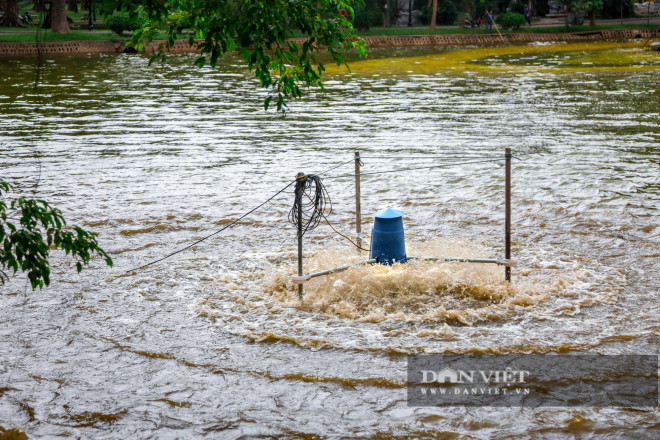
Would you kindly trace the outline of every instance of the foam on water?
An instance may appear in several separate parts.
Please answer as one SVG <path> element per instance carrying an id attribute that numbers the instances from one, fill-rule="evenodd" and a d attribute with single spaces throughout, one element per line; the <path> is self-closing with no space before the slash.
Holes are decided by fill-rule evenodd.
<path id="1" fill-rule="evenodd" d="M 305 284 L 304 301 L 298 301 L 297 288 L 290 280 L 296 269 L 294 249 L 244 254 L 244 261 L 251 261 L 249 270 L 228 271 L 201 287 L 204 294 L 191 306 L 197 313 L 208 317 L 228 332 L 261 342 L 284 342 L 312 348 L 330 347 L 357 350 L 394 350 L 400 353 L 433 352 L 439 349 L 428 340 L 455 340 L 476 333 L 491 335 L 489 349 L 498 350 L 491 337 L 499 331 L 513 331 L 525 322 L 569 319 L 585 307 L 616 302 L 618 294 L 625 284 L 625 277 L 615 269 L 581 257 L 569 259 L 562 255 L 560 248 L 546 249 L 520 249 L 520 268 L 514 270 L 514 283 L 504 282 L 503 267 L 492 264 L 416 261 L 389 266 L 375 265 L 353 267 L 345 271 L 316 278 Z M 474 258 L 490 258 L 493 252 L 486 244 L 460 239 L 442 239 L 407 243 L 408 254 L 418 256 Z M 332 246 L 317 250 L 305 258 L 305 272 L 310 273 L 364 260 L 354 249 Z M 497 325 L 484 327 L 476 324 L 489 322 Z M 465 349 L 477 346 L 467 340 Z"/>
<path id="2" fill-rule="evenodd" d="M 309 312 L 368 322 L 379 322 L 390 319 L 409 321 L 442 321 L 454 318 L 464 323 L 472 321 L 467 317 L 461 318 L 453 312 L 464 310 L 478 310 L 497 304 L 501 304 L 515 295 L 507 284 L 502 282 L 502 271 L 493 265 L 482 264 L 444 263 L 425 261 L 411 261 L 405 264 L 358 266 L 346 271 L 312 279 L 305 287 L 306 291 L 305 299 L 301 304 L 297 299 L 296 287 L 291 283 L 291 273 L 296 270 L 291 266 L 278 268 L 266 274 L 262 287 L 265 294 L 281 302 L 287 303 Z M 436 256 L 455 256 L 463 258 L 486 253 L 482 246 L 469 244 L 463 241 L 436 240 L 430 243 L 408 244 L 408 251 L 411 255 Z M 341 262 L 357 262 L 365 259 L 348 250 L 322 249 L 307 261 L 306 270 L 313 272 L 327 269 Z"/>

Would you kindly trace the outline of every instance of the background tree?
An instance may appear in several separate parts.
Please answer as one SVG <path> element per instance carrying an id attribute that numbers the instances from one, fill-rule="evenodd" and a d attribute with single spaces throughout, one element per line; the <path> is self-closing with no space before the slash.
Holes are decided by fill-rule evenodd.
<path id="1" fill-rule="evenodd" d="M 51 0 L 51 2 L 42 27 L 46 29 L 50 29 L 54 32 L 63 33 L 72 33 L 68 22 L 66 9 L 67 5 L 66 0 Z"/>
<path id="2" fill-rule="evenodd" d="M 438 0 L 432 0 L 431 16 L 430 21 L 430 31 L 433 31 L 432 32 L 436 30 L 436 20 L 437 10 Z"/>
<path id="3" fill-rule="evenodd" d="M 19 7 L 18 0 L 4 0 L 3 4 L 3 8 L 4 16 L 0 20 L 0 26 L 17 27 L 22 27 L 26 26 L 21 22 L 19 15 Z"/>
<path id="4" fill-rule="evenodd" d="M 634 0 L 603 0 L 602 18 L 609 18 L 630 17 L 634 16 Z"/>
<path id="5" fill-rule="evenodd" d="M 50 249 L 60 249 L 77 260 L 76 266 L 79 273 L 95 253 L 104 258 L 107 265 L 112 266 L 112 260 L 98 244 L 96 234 L 78 227 L 66 228 L 66 222 L 59 210 L 50 206 L 46 201 L 19 197 L 10 200 L 9 193 L 14 189 L 9 183 L 0 178 L 0 283 L 4 285 L 9 276 L 6 271 L 13 270 L 13 274 L 19 271 L 26 272 L 33 289 L 41 288 L 50 284 L 50 269 L 48 260 Z"/>
<path id="6" fill-rule="evenodd" d="M 67 10 L 70 12 L 78 13 L 78 0 L 68 0 L 68 5 Z"/>
<path id="7" fill-rule="evenodd" d="M 66 12 L 66 0 L 51 0 L 51 29 L 53 32 L 64 33 L 71 33 L 70 27 L 68 23 Z"/>
<path id="8" fill-rule="evenodd" d="M 382 10 L 378 0 L 363 0 L 360 4 L 356 4 L 354 8 L 354 16 L 351 20 L 354 28 L 358 30 L 369 30 L 371 26 L 376 26 L 381 24 L 382 18 L 381 12 Z"/>
<path id="9" fill-rule="evenodd" d="M 517 13 L 522 14 L 524 13 L 524 9 L 528 4 L 529 3 L 525 0 L 515 0 L 510 3 L 508 9 L 507 7 L 508 12 L 513 12 Z"/>
<path id="10" fill-rule="evenodd" d="M 458 9 L 452 0 L 437 0 L 436 7 L 436 15 L 435 13 L 436 24 L 443 25 L 453 25 L 458 17 Z M 420 12 L 417 17 L 423 24 L 430 25 L 433 18 L 432 11 L 433 3 L 430 3 L 426 0 L 419 0 L 421 5 L 419 10 Z"/>
<path id="11" fill-rule="evenodd" d="M 173 46 L 178 38 L 177 29 L 188 28 L 194 33 L 188 37 L 190 45 L 196 37 L 203 40 L 199 47 L 202 53 L 195 63 L 200 67 L 207 63 L 214 67 L 219 58 L 229 51 L 237 49 L 250 70 L 260 82 L 261 86 L 271 91 L 263 104 L 267 108 L 274 99 L 278 110 L 284 110 L 286 100 L 302 96 L 302 88 L 313 86 L 323 89 L 322 76 L 325 68 L 319 57 L 322 52 L 329 55 L 330 60 L 338 65 L 347 65 L 343 57 L 347 51 L 354 50 L 361 56 L 365 54 L 364 41 L 355 37 L 350 19 L 355 19 L 354 7 L 362 4 L 362 0 L 244 0 L 171 0 L 155 1 L 149 0 L 143 4 L 149 21 L 142 29 L 135 32 L 133 42 L 141 51 L 144 41 L 151 41 L 160 28 L 167 32 L 167 39 L 152 60 L 163 58 L 168 48 Z M 121 5 L 130 8 L 133 14 L 138 13 L 134 3 Z M 293 36 L 302 38 L 301 42 L 290 41 Z M 348 12 L 348 17 L 340 15 L 339 10 Z"/>
<path id="12" fill-rule="evenodd" d="M 584 0 L 583 4 L 584 10 L 586 10 L 588 14 L 591 26 L 596 26 L 596 12 L 603 10 L 603 0 Z"/>
<path id="13" fill-rule="evenodd" d="M 45 12 L 46 10 L 45 0 L 34 0 L 33 9 L 36 12 Z"/>

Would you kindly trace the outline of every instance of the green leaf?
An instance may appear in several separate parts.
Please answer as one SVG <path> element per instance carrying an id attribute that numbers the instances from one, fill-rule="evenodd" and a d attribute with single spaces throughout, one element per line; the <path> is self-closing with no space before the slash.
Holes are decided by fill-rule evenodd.
<path id="1" fill-rule="evenodd" d="M 339 9 L 346 10 L 353 18 L 355 7 L 362 5 L 363 0 L 283 0 L 261 1 L 169 0 L 163 2 L 144 2 L 143 6 L 149 19 L 140 32 L 134 32 L 132 43 L 151 41 L 157 29 L 164 29 L 168 35 L 165 47 L 160 45 L 157 52 L 150 59 L 150 63 L 156 60 L 165 60 L 165 50 L 173 46 L 178 37 L 176 31 L 179 27 L 190 29 L 196 37 L 204 41 L 197 46 L 213 68 L 224 54 L 237 48 L 246 66 L 263 88 L 273 88 L 278 95 L 277 104 L 278 111 L 284 111 L 288 100 L 302 97 L 302 87 L 316 86 L 323 89 L 322 75 L 324 70 L 316 61 L 316 56 L 324 50 L 337 65 L 345 65 L 343 55 L 349 51 L 355 51 L 360 57 L 365 55 L 364 42 L 355 36 L 351 22 L 337 13 Z M 291 39 L 294 34 L 303 34 L 302 45 Z M 200 57 L 195 60 L 195 65 L 202 66 L 206 62 Z M 309 74 L 313 69 L 319 74 Z M 193 40 L 190 36 L 188 40 L 192 45 Z M 264 108 L 268 109 L 270 105 L 264 104 Z"/>
<path id="2" fill-rule="evenodd" d="M 48 260 L 50 247 L 62 250 L 76 258 L 76 267 L 79 273 L 83 265 L 88 263 L 94 254 L 102 256 L 108 265 L 112 266 L 112 260 L 98 244 L 97 234 L 79 227 L 66 228 L 66 221 L 59 210 L 49 205 L 47 201 L 30 199 L 20 197 L 10 201 L 9 206 L 18 212 L 12 214 L 19 219 L 19 224 L 7 221 L 7 204 L 0 201 L 0 241 L 2 245 L 0 252 L 0 283 L 8 279 L 4 269 L 25 272 L 33 289 L 50 285 L 50 270 Z M 12 188 L 0 178 L 0 189 Z"/>

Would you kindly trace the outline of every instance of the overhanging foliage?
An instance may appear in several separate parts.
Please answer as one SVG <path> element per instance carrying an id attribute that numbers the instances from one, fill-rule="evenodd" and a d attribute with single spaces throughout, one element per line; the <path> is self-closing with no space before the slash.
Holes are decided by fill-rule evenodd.
<path id="1" fill-rule="evenodd" d="M 7 270 L 26 272 L 33 289 L 41 288 L 50 284 L 49 250 L 60 249 L 77 260 L 76 266 L 79 273 L 96 253 L 104 258 L 107 265 L 112 266 L 112 260 L 104 250 L 98 245 L 97 234 L 85 230 L 79 227 L 66 228 L 66 222 L 60 210 L 52 207 L 44 200 L 37 200 L 20 197 L 10 200 L 8 196 L 14 187 L 0 178 L 0 284 L 4 284 L 8 277 Z"/>
<path id="2" fill-rule="evenodd" d="M 200 47 L 202 54 L 195 62 L 199 67 L 208 63 L 214 67 L 220 57 L 231 50 L 238 50 L 262 87 L 270 89 L 271 93 L 264 103 L 266 110 L 274 98 L 278 110 L 283 110 L 288 99 L 302 97 L 302 87 L 316 86 L 323 89 L 322 77 L 325 67 L 316 57 L 322 52 L 327 52 L 335 64 L 348 66 L 343 55 L 350 50 L 355 50 L 359 56 L 365 55 L 364 41 L 354 36 L 351 20 L 354 15 L 354 6 L 361 4 L 361 0 L 147 0 L 142 4 L 148 18 L 147 24 L 135 33 L 132 40 L 139 50 L 143 49 L 143 42 L 152 40 L 157 31 L 164 30 L 169 34 L 166 43 L 160 45 L 158 52 L 152 57 L 152 61 L 164 58 L 168 48 L 173 47 L 179 36 L 178 31 L 189 29 L 192 33 L 188 36 L 189 44 L 193 45 L 195 39 L 203 39 Z M 295 36 L 302 36 L 304 40 L 300 44 L 291 40 Z M 124 3 L 127 8 L 135 13 L 138 9 Z"/>

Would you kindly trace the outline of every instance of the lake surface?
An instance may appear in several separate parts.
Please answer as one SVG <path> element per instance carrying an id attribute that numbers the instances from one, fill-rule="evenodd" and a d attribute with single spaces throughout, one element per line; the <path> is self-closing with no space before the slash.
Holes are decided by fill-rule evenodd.
<path id="1" fill-rule="evenodd" d="M 416 408 L 406 406 L 406 355 L 420 353 L 471 354 L 659 354 L 660 155 L 660 58 L 637 42 L 514 46 L 455 50 L 373 50 L 368 60 L 351 62 L 351 73 L 330 67 L 324 94 L 312 90 L 283 116 L 261 107 L 266 94 L 231 56 L 215 70 L 191 68 L 195 55 L 171 56 L 167 64 L 149 66 L 145 57 L 96 55 L 45 59 L 38 89 L 34 88 L 36 59 L 0 59 L 0 172 L 25 194 L 35 193 L 62 209 L 69 222 L 96 231 L 116 267 L 103 267 L 98 259 L 79 275 L 68 257 L 53 253 L 52 286 L 36 293 L 26 289 L 25 278 L 17 276 L 0 289 L 0 427 L 22 426 L 31 437 L 118 438 L 263 438 L 267 437 L 330 438 L 565 438 L 658 438 L 659 412 L 608 408 Z M 519 263 L 509 287 L 499 266 L 417 262 L 405 266 L 360 268 L 313 280 L 301 305 L 289 279 L 295 269 L 296 232 L 286 219 L 293 202 L 292 187 L 272 202 L 217 236 L 144 270 L 125 273 L 216 231 L 290 183 L 299 171 L 330 177 L 353 173 L 352 155 L 359 150 L 365 171 L 401 170 L 362 178 L 363 231 L 371 231 L 371 213 L 389 206 L 403 211 L 409 255 L 503 258 L 504 168 L 500 162 L 463 163 L 503 157 L 505 147 L 513 148 L 513 256 Z M 305 269 L 309 272 L 367 258 L 324 223 L 305 236 Z M 355 237 L 353 176 L 324 180 L 335 209 L 329 219 L 339 232 Z M 403 169 L 453 164 L 408 172 Z"/>

